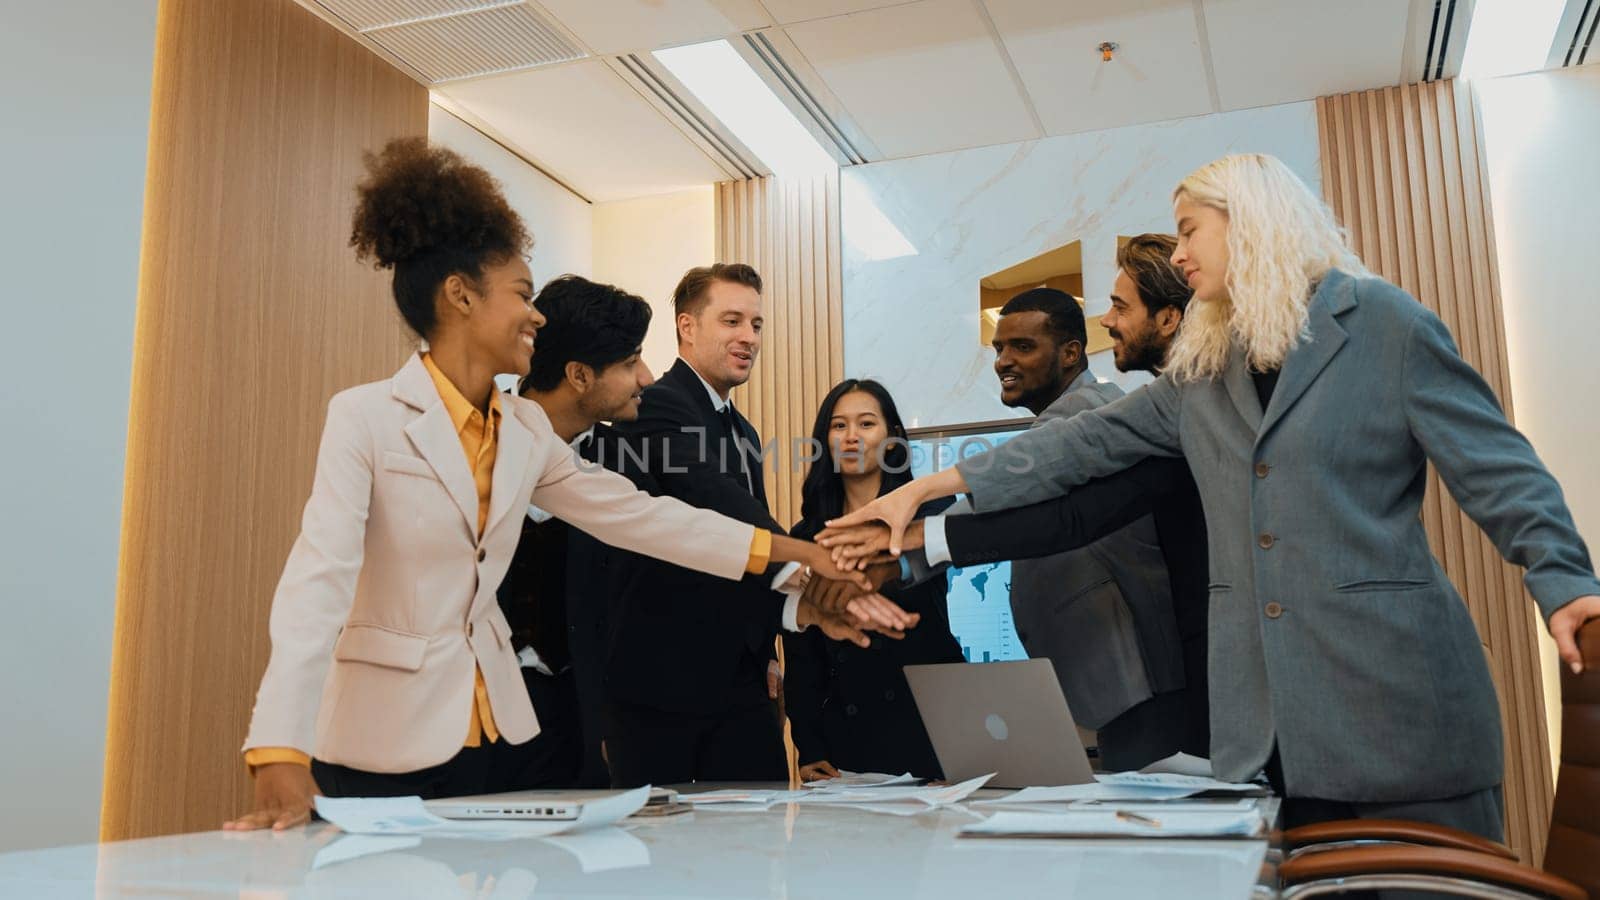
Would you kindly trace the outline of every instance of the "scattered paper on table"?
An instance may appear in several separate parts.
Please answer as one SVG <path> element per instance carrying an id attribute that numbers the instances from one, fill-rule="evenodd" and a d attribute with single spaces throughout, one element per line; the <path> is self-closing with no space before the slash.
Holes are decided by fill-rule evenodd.
<path id="1" fill-rule="evenodd" d="M 799 799 L 805 795 L 806 791 L 722 789 L 696 793 L 682 793 L 679 800 L 698 806 L 705 805 L 756 805 L 765 806 L 775 803 Z"/>
<path id="2" fill-rule="evenodd" d="M 892 786 L 917 782 L 917 778 L 909 773 L 890 775 L 882 773 L 858 773 L 841 770 L 838 777 L 815 781 L 804 784 L 804 788 L 812 790 L 828 790 Z"/>
<path id="3" fill-rule="evenodd" d="M 571 820 L 455 820 L 445 819 L 428 811 L 420 797 L 376 798 L 340 798 L 316 797 L 317 813 L 347 833 L 366 835 L 410 835 L 489 840 L 509 840 L 587 830 L 613 824 L 641 809 L 649 796 L 649 787 L 642 787 L 613 796 L 582 803 L 578 817 Z"/>
<path id="4" fill-rule="evenodd" d="M 1235 793 L 1260 791 L 1259 785 L 1226 783 L 1207 777 L 1170 774 L 1114 773 L 1097 775 L 1094 782 L 1075 785 L 1027 787 L 1005 797 L 975 802 L 986 805 L 1000 805 L 1042 803 L 1062 803 L 1088 801 L 1155 801 L 1181 799 L 1208 792 Z"/>
<path id="5" fill-rule="evenodd" d="M 1139 770 L 1143 774 L 1173 774 L 1204 777 L 1211 778 L 1214 774 L 1210 760 L 1185 753 L 1179 752 L 1152 763 Z"/>
<path id="6" fill-rule="evenodd" d="M 843 790 L 816 791 L 799 798 L 799 802 L 814 804 L 879 804 L 893 802 L 919 802 L 930 808 L 953 804 L 964 800 L 994 777 L 994 772 L 953 785 L 941 786 L 919 786 L 901 785 Z"/>
<path id="7" fill-rule="evenodd" d="M 1109 785 L 1172 788 L 1186 788 L 1195 793 L 1206 792 L 1243 793 L 1260 791 L 1261 786 L 1253 784 L 1224 782 L 1208 776 L 1167 773 L 1122 772 L 1095 776 L 1098 782 Z"/>
<path id="8" fill-rule="evenodd" d="M 883 807 L 879 811 L 885 811 L 892 804 L 904 804 L 908 814 L 954 804 L 964 800 L 995 776 L 991 773 L 955 785 L 927 786 L 905 783 L 903 779 L 916 780 L 909 776 L 881 776 L 895 778 L 897 783 L 880 783 L 866 786 L 817 788 L 794 790 L 754 790 L 726 789 L 682 794 L 680 799 L 701 808 L 723 811 L 764 811 L 774 804 L 787 803 L 826 805 L 871 805 Z"/>
<path id="9" fill-rule="evenodd" d="M 1176 799 L 1191 795 L 1195 791 L 1181 788 L 1156 788 L 1129 786 L 1113 786 L 1092 782 L 1075 785 L 1027 787 L 1003 797 L 976 801 L 979 805 L 1000 805 L 1122 800 L 1155 800 Z"/>
<path id="10" fill-rule="evenodd" d="M 1122 817 L 1113 810 L 1071 810 L 1057 813 L 1000 811 L 982 822 L 964 826 L 959 833 L 963 835 L 984 836 L 1049 837 L 1134 837 L 1165 838 L 1250 837 L 1258 835 L 1262 829 L 1262 819 L 1257 811 L 1202 812 L 1198 811 L 1142 817 L 1147 821 Z"/>
<path id="11" fill-rule="evenodd" d="M 1070 809 L 1104 809 L 1138 811 L 1207 811 L 1211 812 L 1256 810 L 1258 801 L 1255 797 L 1205 799 L 1183 798 L 1172 800 L 1099 800 L 1075 801 L 1066 805 Z M 1061 804 L 1035 804 L 1044 811 L 1057 812 L 1061 810 Z M 1008 811 L 1017 807 L 1007 806 Z"/>

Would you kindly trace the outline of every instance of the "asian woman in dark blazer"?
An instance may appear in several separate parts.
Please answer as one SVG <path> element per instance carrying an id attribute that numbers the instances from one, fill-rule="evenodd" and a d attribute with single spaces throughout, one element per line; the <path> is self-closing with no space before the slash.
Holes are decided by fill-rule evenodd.
<path id="1" fill-rule="evenodd" d="M 829 640 L 817 630 L 785 635 L 785 704 L 798 752 L 802 779 L 808 781 L 834 776 L 839 770 L 941 777 L 941 770 L 901 669 L 904 665 L 963 662 L 962 652 L 950 629 L 946 601 L 947 581 L 941 577 L 914 587 L 896 588 L 897 577 L 889 577 L 880 591 L 909 613 L 921 615 L 921 623 L 898 641 L 874 635 L 870 648 Z M 823 400 L 812 429 L 813 447 L 822 449 L 820 458 L 810 467 L 802 489 L 802 517 L 791 536 L 810 540 L 828 520 L 853 510 L 911 480 L 905 428 L 888 391 L 876 381 L 848 379 L 835 386 Z M 948 501 L 931 505 L 923 514 L 937 513 Z"/>

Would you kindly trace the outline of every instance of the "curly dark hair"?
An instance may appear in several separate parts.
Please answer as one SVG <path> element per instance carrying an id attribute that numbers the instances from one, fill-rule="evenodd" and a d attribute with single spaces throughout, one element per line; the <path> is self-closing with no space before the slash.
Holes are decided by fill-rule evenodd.
<path id="1" fill-rule="evenodd" d="M 435 294 L 440 284 L 452 274 L 462 274 L 475 283 L 482 277 L 483 266 L 501 263 L 527 252 L 533 240 L 518 214 L 510 207 L 494 178 L 481 168 L 467 163 L 455 152 L 440 146 L 430 146 L 423 137 L 391 140 L 379 154 L 364 153 L 367 176 L 358 186 L 350 242 L 362 262 L 372 259 L 376 267 L 394 269 L 392 290 L 401 315 L 418 336 L 427 337 L 436 324 Z"/>

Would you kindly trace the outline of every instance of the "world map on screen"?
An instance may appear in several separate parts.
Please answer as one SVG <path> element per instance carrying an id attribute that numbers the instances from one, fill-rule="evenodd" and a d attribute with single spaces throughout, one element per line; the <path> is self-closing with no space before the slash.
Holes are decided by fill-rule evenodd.
<path id="1" fill-rule="evenodd" d="M 1027 659 L 1016 632 L 1010 607 L 1011 567 L 1009 561 L 949 569 L 947 573 L 949 583 L 948 604 L 951 627 L 968 662 L 989 662 Z M 958 459 L 984 452 L 1010 438 L 1016 431 L 993 432 L 949 437 L 911 439 L 911 464 L 913 474 L 919 477 L 946 467 Z"/>

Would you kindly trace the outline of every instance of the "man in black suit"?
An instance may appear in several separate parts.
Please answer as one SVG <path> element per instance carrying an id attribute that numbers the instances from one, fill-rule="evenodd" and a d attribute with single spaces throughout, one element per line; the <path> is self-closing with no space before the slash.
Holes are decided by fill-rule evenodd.
<path id="1" fill-rule="evenodd" d="M 526 748 L 518 782 L 506 789 L 558 787 L 604 787 L 610 784 L 601 746 L 601 680 L 606 628 L 606 583 L 610 558 L 604 545 L 531 505 L 523 521 L 523 536 L 498 592 L 541 730 Z M 538 348 L 519 392 L 542 407 L 554 430 L 582 458 L 593 463 L 615 435 L 606 422 L 626 422 L 637 418 L 642 391 L 654 381 L 641 356 L 641 347 L 652 315 L 645 300 L 612 286 L 565 274 L 545 284 L 534 303 L 547 322 L 537 335 Z"/>
<path id="2" fill-rule="evenodd" d="M 820 616 L 815 608 L 773 588 L 789 582 L 791 573 L 774 568 L 733 583 L 632 554 L 618 554 L 610 647 L 605 676 L 608 717 L 607 751 L 615 787 L 707 780 L 782 780 L 788 777 L 780 719 L 768 693 L 767 670 L 779 629 L 800 630 Z M 643 395 L 637 420 L 617 425 L 623 440 L 617 459 L 605 459 L 644 488 L 784 534 L 768 512 L 760 438 L 753 427 L 729 402 L 729 391 L 748 380 L 761 347 L 763 319 L 760 276 L 742 263 L 691 268 L 672 296 L 680 359 Z"/>

